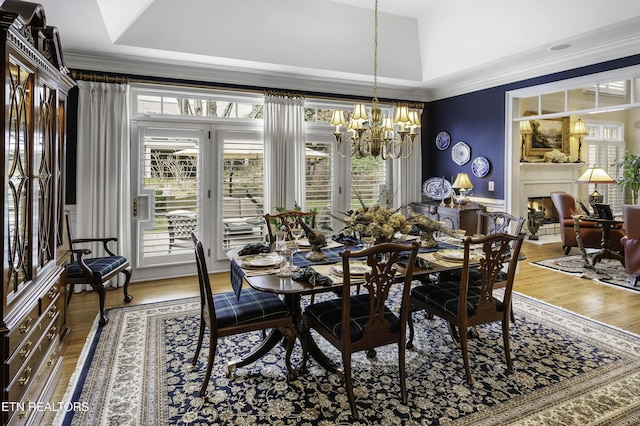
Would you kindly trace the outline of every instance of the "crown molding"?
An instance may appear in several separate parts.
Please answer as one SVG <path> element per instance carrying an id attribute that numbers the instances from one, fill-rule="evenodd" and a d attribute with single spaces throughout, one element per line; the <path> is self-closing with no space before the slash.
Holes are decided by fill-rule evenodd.
<path id="1" fill-rule="evenodd" d="M 102 56 L 72 52 L 65 52 L 65 59 L 68 68 L 82 70 L 182 80 L 222 84 L 236 86 L 295 90 L 312 93 L 332 94 L 371 98 L 373 93 L 372 77 L 366 75 L 360 79 L 354 78 L 313 76 L 287 72 L 268 71 L 257 69 L 216 65 L 164 59 L 135 57 L 123 55 L 111 56 Z M 378 81 L 378 97 L 383 98 L 425 102 L 429 96 L 419 83 L 396 84 Z"/>
<path id="2" fill-rule="evenodd" d="M 453 76 L 447 76 L 441 81 L 435 80 L 429 83 L 429 101 L 434 101 L 529 79 L 630 56 L 640 54 L 640 33 L 634 37 L 599 45 L 589 49 L 584 49 L 571 53 L 566 53 L 560 56 L 532 61 L 523 57 L 519 60 L 510 60 L 511 64 L 506 64 L 502 61 L 497 61 L 477 69 L 473 75 L 461 74 L 455 79 L 455 85 L 450 80 Z"/>

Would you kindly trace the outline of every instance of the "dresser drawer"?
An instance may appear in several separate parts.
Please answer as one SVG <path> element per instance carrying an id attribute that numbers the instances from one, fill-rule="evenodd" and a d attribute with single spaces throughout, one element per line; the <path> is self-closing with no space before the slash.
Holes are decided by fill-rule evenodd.
<path id="1" fill-rule="evenodd" d="M 9 370 L 17 370 L 12 367 L 12 361 L 21 365 L 14 376 L 9 381 L 10 384 L 7 389 L 8 397 L 8 401 L 21 401 L 23 397 L 35 379 L 45 375 L 47 365 L 42 363 L 49 354 L 53 350 L 57 352 L 58 346 L 57 341 L 60 315 L 57 311 L 55 316 L 48 321 L 49 327 L 43 328 L 38 341 L 34 345 L 25 359 L 20 358 L 20 351 L 14 355 L 9 363 Z"/>
<path id="2" fill-rule="evenodd" d="M 13 400 L 10 392 L 9 400 L 19 402 L 19 404 L 11 404 L 9 414 L 8 412 L 9 425 L 17 425 L 38 424 L 36 418 L 42 415 L 34 406 L 28 403 L 41 404 L 49 401 L 43 398 L 43 392 L 53 373 L 53 371 L 60 359 L 59 349 L 59 345 L 52 345 L 43 356 L 44 361 L 37 372 L 33 373 L 29 383 L 24 385 L 23 397 L 22 400 Z"/>
<path id="3" fill-rule="evenodd" d="M 46 334 L 45 338 L 50 340 L 58 337 L 60 330 L 60 315 L 59 302 L 61 299 L 59 296 L 53 300 L 53 304 L 50 304 L 47 311 L 43 313 L 32 328 L 28 336 L 12 355 L 8 362 L 8 368 L 9 372 L 8 381 L 11 382 L 15 376 L 22 368 L 24 364 L 37 346 L 37 342 L 43 341 L 43 336 Z"/>
<path id="4" fill-rule="evenodd" d="M 46 312 L 50 305 L 56 302 L 60 295 L 60 276 L 55 281 L 50 287 L 46 294 L 40 298 L 40 302 L 41 308 L 40 312 Z"/>
<path id="5" fill-rule="evenodd" d="M 19 347 L 23 344 L 30 335 L 34 327 L 38 321 L 40 309 L 38 303 L 34 303 L 28 314 L 8 333 L 9 349 L 8 353 L 11 354 Z"/>

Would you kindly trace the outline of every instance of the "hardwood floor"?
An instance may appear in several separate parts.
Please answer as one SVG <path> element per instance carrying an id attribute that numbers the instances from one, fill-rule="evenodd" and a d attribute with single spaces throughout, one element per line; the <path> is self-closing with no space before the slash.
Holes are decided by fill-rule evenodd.
<path id="1" fill-rule="evenodd" d="M 540 245 L 525 242 L 522 249 L 527 258 L 520 262 L 514 289 L 519 292 L 588 317 L 640 335 L 640 292 L 633 292 L 544 269 L 528 264 L 534 261 L 563 256 L 563 251 L 559 243 Z M 63 372 L 51 401 L 61 401 L 69 380 L 75 369 L 77 362 L 97 313 L 97 296 L 92 293 L 81 293 L 73 295 L 68 312 L 68 323 L 71 329 L 63 356 Z M 198 295 L 197 277 L 192 277 L 135 283 L 130 284 L 130 293 L 135 297 L 129 305 L 179 299 Z M 228 273 L 212 274 L 211 281 L 214 292 L 231 291 Z M 123 296 L 121 288 L 107 291 L 106 307 L 111 308 L 126 305 L 122 302 Z"/>

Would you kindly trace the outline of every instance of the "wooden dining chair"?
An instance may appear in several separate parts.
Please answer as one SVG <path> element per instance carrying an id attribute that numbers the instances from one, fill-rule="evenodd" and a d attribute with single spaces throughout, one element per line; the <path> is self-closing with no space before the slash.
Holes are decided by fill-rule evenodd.
<path id="1" fill-rule="evenodd" d="M 468 356 L 467 332 L 456 333 L 455 330 L 466 330 L 474 326 L 498 321 L 502 323 L 503 344 L 509 372 L 513 371 L 509 345 L 509 329 L 513 283 L 520 251 L 525 234 L 521 232 L 518 236 L 502 233 L 476 238 L 467 237 L 464 241 L 464 257 L 460 281 L 449 281 L 419 285 L 413 288 L 410 295 L 411 311 L 425 310 L 428 314 L 442 318 L 448 322 L 453 331 L 452 336 L 458 336 L 468 385 L 473 383 Z M 473 245 L 482 246 L 478 270 L 481 277 L 479 285 L 472 285 L 469 272 L 471 268 L 470 258 L 474 252 Z M 496 282 L 505 264 L 507 268 L 507 277 L 504 286 L 504 293 L 501 300 L 493 295 Z M 413 348 L 414 326 L 410 316 L 409 321 L 409 340 L 406 347 Z"/>
<path id="2" fill-rule="evenodd" d="M 279 341 L 285 338 L 286 344 L 285 362 L 287 369 L 287 379 L 292 380 L 297 376 L 291 365 L 291 354 L 297 335 L 289 307 L 274 293 L 255 290 L 251 288 L 243 289 L 237 294 L 233 292 L 218 293 L 214 296 L 212 292 L 203 248 L 195 233 L 191 232 L 191 236 L 194 246 L 200 291 L 201 305 L 201 315 L 197 347 L 191 364 L 196 365 L 203 341 L 206 329 L 208 329 L 209 349 L 205 377 L 199 392 L 200 396 L 204 396 L 211 374 L 217 346 L 218 338 L 254 331 L 271 329 L 270 333 L 254 351 L 240 360 L 232 360 L 227 363 L 227 374 L 231 373 L 235 368 L 247 365 L 259 359 Z"/>
<path id="3" fill-rule="evenodd" d="M 417 241 L 410 246 L 394 243 L 383 243 L 354 253 L 347 249 L 341 253 L 343 278 L 342 297 L 312 304 L 303 311 L 302 341 L 304 348 L 302 367 L 306 366 L 309 348 L 311 344 L 309 330 L 314 329 L 342 353 L 345 382 L 353 418 L 358 418 L 352 382 L 351 363 L 351 353 L 366 350 L 369 357 L 375 356 L 374 348 L 393 343 L 398 344 L 398 361 L 400 377 L 401 399 L 403 403 L 407 402 L 405 362 L 405 348 L 406 328 L 409 312 L 409 294 L 415 262 L 419 246 Z M 370 272 L 365 273 L 362 286 L 366 291 L 356 295 L 351 295 L 351 263 L 356 258 L 365 258 Z M 389 294 L 393 285 L 400 285 L 400 310 L 399 317 L 388 305 Z M 405 274 L 398 283 L 398 256 L 404 252 L 409 252 Z"/>
<path id="4" fill-rule="evenodd" d="M 116 278 L 121 272 L 126 277 L 123 286 L 124 300 L 126 304 L 134 298 L 127 292 L 132 273 L 132 269 L 127 258 L 116 254 L 109 248 L 109 243 L 118 241 L 116 237 L 98 238 L 73 238 L 69 217 L 69 212 L 65 212 L 66 229 L 71 255 L 71 259 L 67 266 L 67 282 L 69 289 L 67 295 L 66 304 L 69 305 L 76 284 L 82 285 L 88 283 L 97 294 L 99 299 L 99 309 L 100 317 L 98 325 L 102 326 L 108 323 L 108 319 L 104 312 L 106 293 L 106 287 L 111 279 Z M 102 243 L 106 256 L 98 257 L 87 257 L 92 253 L 90 249 L 78 247 L 81 245 L 91 243 Z"/>
<path id="5" fill-rule="evenodd" d="M 296 210 L 289 210 L 273 215 L 267 213 L 264 215 L 270 244 L 275 244 L 275 229 L 277 228 L 284 227 L 284 229 L 287 233 L 287 239 L 291 240 L 293 238 L 291 234 L 291 228 L 295 227 L 299 227 L 298 222 L 300 220 L 304 220 L 312 228 L 316 228 L 316 211 L 305 212 Z"/>

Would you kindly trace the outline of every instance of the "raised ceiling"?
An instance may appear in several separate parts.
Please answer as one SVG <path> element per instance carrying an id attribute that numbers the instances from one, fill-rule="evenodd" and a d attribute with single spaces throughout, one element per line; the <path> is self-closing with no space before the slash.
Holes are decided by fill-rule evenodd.
<path id="1" fill-rule="evenodd" d="M 373 77 L 373 0 L 42 0 L 48 24 L 59 28 L 67 66 L 72 68 L 212 81 L 224 83 L 370 96 Z M 379 0 L 379 96 L 427 101 L 455 95 L 497 85 L 640 53 L 640 3 L 636 0 L 539 0 L 535 1 L 491 0 Z M 563 43 L 571 46 L 562 50 L 549 50 Z"/>

